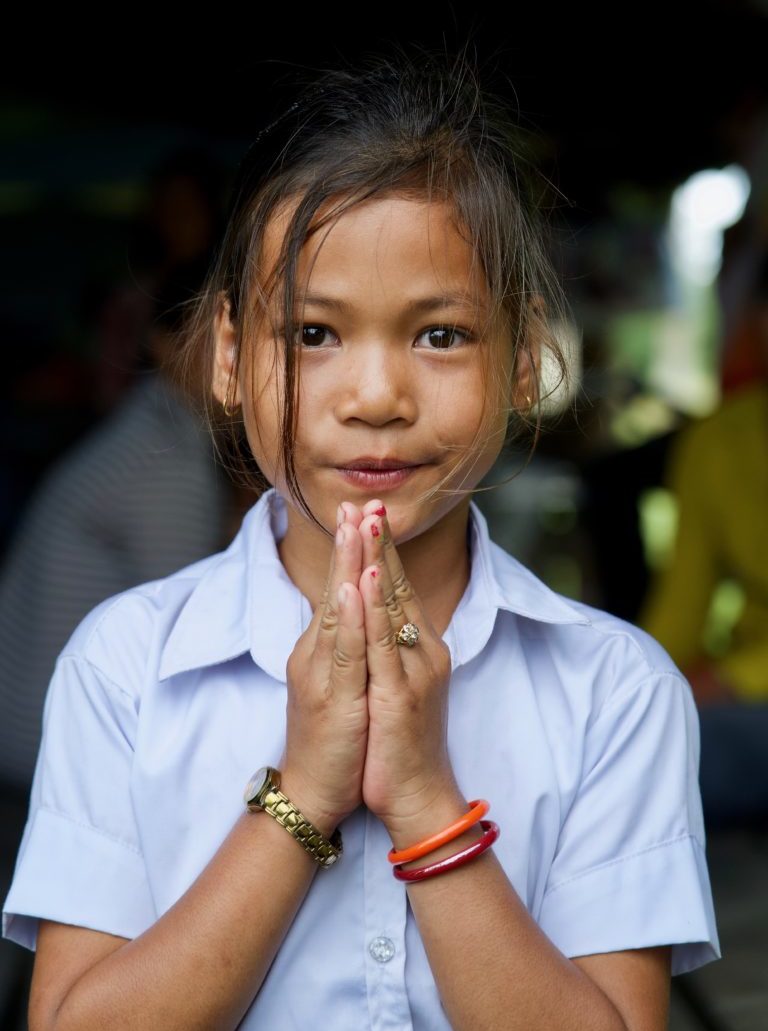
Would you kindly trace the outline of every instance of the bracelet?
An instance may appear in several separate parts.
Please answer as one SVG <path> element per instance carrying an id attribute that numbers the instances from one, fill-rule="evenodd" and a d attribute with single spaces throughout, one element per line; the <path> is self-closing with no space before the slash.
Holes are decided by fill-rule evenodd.
<path id="1" fill-rule="evenodd" d="M 343 849 L 341 834 L 338 826 L 329 840 L 279 789 L 281 784 L 281 771 L 268 766 L 259 769 L 247 784 L 244 793 L 244 800 L 247 810 L 251 812 L 265 811 L 279 823 L 312 857 L 322 868 L 327 868 L 334 864 L 341 856 Z"/>
<path id="2" fill-rule="evenodd" d="M 411 846 L 400 850 L 390 849 L 388 856 L 389 861 L 394 864 L 402 864 L 420 858 L 463 833 L 483 817 L 489 809 L 489 802 L 483 799 L 479 799 L 469 802 L 470 810 L 443 830 L 434 834 Z"/>
<path id="3" fill-rule="evenodd" d="M 480 825 L 484 830 L 483 837 L 458 853 L 423 867 L 409 870 L 403 870 L 398 867 L 393 868 L 394 876 L 399 880 L 411 882 L 422 880 L 458 867 L 463 865 L 484 852 L 499 838 L 499 826 L 493 821 L 480 820 Z"/>

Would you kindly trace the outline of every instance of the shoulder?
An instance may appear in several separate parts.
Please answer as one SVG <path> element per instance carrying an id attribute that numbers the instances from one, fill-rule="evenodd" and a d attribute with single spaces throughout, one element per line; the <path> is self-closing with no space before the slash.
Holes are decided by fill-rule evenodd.
<path id="1" fill-rule="evenodd" d="M 145 683 L 156 676 L 163 650 L 180 614 L 203 578 L 221 562 L 227 552 L 219 552 L 192 563 L 165 577 L 143 583 L 109 597 L 97 605 L 80 621 L 60 653 L 59 659 L 70 659 L 90 667 L 114 686 L 133 696 L 139 696 Z"/>
<path id="2" fill-rule="evenodd" d="M 581 626 L 580 633 L 586 637 L 597 650 L 606 650 L 623 653 L 636 670 L 636 675 L 642 678 L 653 675 L 664 675 L 668 674 L 682 676 L 678 668 L 664 647 L 650 634 L 638 626 L 624 619 L 581 601 L 569 600 L 569 604 L 577 611 L 583 614 L 587 622 Z"/>
<path id="3" fill-rule="evenodd" d="M 685 692 L 691 691 L 689 685 L 664 647 L 651 635 L 636 625 L 586 602 L 569 598 L 551 589 L 534 573 L 495 543 L 491 550 L 494 573 L 502 592 L 501 635 L 511 642 L 519 640 L 526 662 L 534 666 L 540 679 L 537 689 L 542 697 L 563 692 L 574 702 L 580 700 L 592 718 L 614 698 L 647 685 L 668 686 L 674 682 Z"/>
<path id="4" fill-rule="evenodd" d="M 571 644 L 582 642 L 585 647 L 598 652 L 621 651 L 636 662 L 638 673 L 679 672 L 666 650 L 647 632 L 630 622 L 586 602 L 568 597 L 552 589 L 535 573 L 495 542 L 491 541 L 489 553 L 494 576 L 501 593 L 501 606 L 522 617 L 521 630 L 526 636 L 547 638 L 554 642 L 560 639 Z"/>
<path id="5" fill-rule="evenodd" d="M 632 623 L 583 602 L 571 603 L 589 619 L 589 624 L 580 629 L 586 641 L 584 669 L 592 675 L 595 688 L 593 719 L 607 712 L 618 702 L 630 703 L 639 696 L 647 696 L 651 704 L 655 696 L 660 704 L 667 704 L 662 699 L 684 695 L 683 705 L 692 705 L 692 693 L 689 683 L 664 647 L 649 633 Z"/>

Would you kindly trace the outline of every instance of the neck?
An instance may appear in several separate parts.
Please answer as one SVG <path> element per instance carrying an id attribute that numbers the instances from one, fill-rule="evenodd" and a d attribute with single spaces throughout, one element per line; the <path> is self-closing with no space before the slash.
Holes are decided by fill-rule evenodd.
<path id="1" fill-rule="evenodd" d="M 421 534 L 401 543 L 395 536 L 395 544 L 406 575 L 435 631 L 442 637 L 468 585 L 470 574 L 470 558 L 467 540 L 469 502 L 467 498 Z M 288 527 L 278 546 L 279 555 L 289 577 L 307 599 L 314 611 L 321 599 L 330 564 L 333 541 L 315 525 L 294 509 L 292 505 L 287 505 Z"/>

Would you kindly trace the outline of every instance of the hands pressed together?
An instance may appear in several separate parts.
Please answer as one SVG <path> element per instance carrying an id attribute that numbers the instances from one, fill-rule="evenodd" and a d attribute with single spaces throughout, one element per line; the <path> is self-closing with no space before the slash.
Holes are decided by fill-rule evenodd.
<path id="1" fill-rule="evenodd" d="M 451 672 L 450 650 L 435 630 L 406 577 L 392 538 L 382 502 L 372 499 L 361 509 L 346 501 L 338 509 L 338 529 L 323 597 L 305 633 L 299 639 L 287 663 L 288 690 L 286 744 L 280 764 L 284 789 L 323 831 L 329 833 L 362 802 L 384 822 L 393 837 L 404 835 L 439 798 L 459 794 L 447 752 L 448 684 Z M 396 633 L 408 621 L 420 628 L 419 640 L 413 648 L 397 644 Z"/>

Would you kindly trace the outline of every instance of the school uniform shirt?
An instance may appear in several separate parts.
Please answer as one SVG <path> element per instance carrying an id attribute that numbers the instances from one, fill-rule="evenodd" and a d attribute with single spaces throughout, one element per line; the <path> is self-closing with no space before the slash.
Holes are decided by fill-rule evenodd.
<path id="1" fill-rule="evenodd" d="M 287 527 L 285 502 L 272 488 L 248 512 L 229 548 L 161 579 L 129 589 L 99 604 L 82 621 L 59 656 L 45 702 L 43 736 L 31 791 L 30 808 L 2 918 L 2 936 L 35 950 L 39 917 L 135 939 L 183 895 L 217 851 L 243 810 L 243 787 L 258 767 L 279 762 L 285 740 L 286 662 L 313 612 L 279 560 L 277 543 Z M 673 975 L 720 958 L 697 777 L 700 746 L 698 716 L 689 686 L 659 644 L 642 631 L 608 614 L 558 595 L 489 538 L 486 520 L 474 502 L 470 506 L 471 579 L 444 635 L 452 657 L 447 741 L 455 775 L 466 799 L 487 798 L 501 833 L 493 848 L 509 879 L 537 923 L 566 957 L 671 944 Z M 340 824 L 344 855 L 334 867 L 319 871 L 240 1027 L 290 1029 L 326 1024 L 339 1029 L 450 1029 L 403 883 L 395 879 L 387 854 L 392 845 L 383 823 L 362 805 Z"/>
<path id="2" fill-rule="evenodd" d="M 115 410 L 54 464 L 37 487 L 0 568 L 0 783 L 29 792 L 39 748 L 44 699 L 58 655 L 81 620 L 101 601 L 135 585 L 167 575 L 210 554 L 228 543 L 229 488 L 214 459 L 210 434 L 179 389 L 158 372 L 141 375 Z"/>

